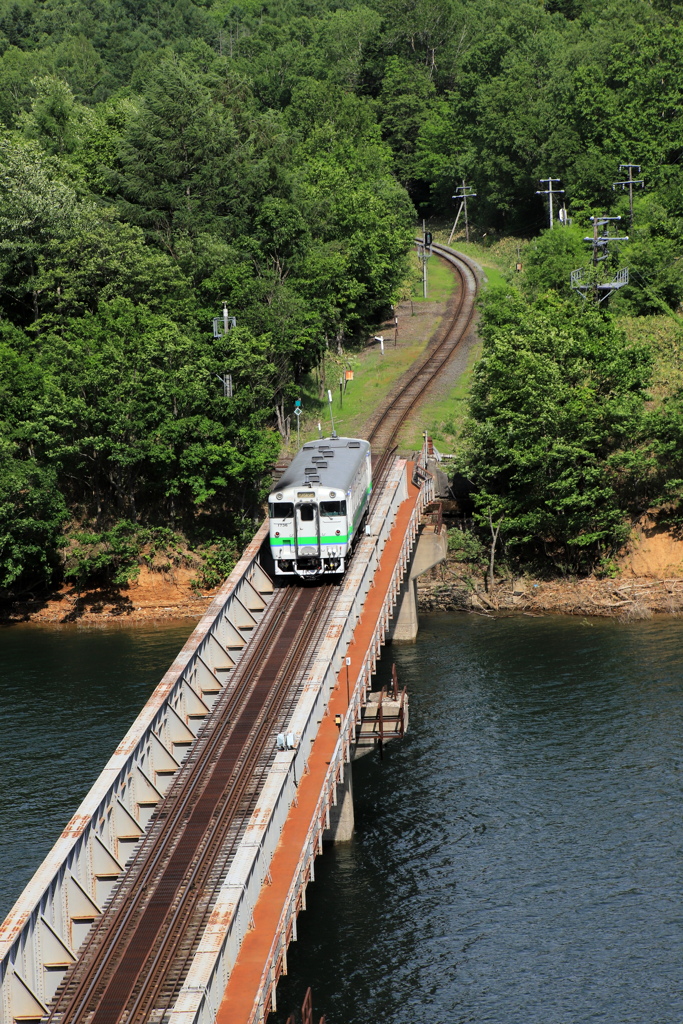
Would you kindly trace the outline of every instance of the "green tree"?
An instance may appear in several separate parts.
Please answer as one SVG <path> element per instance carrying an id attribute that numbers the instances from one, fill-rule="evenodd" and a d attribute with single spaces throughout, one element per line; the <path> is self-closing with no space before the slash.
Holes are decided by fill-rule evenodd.
<path id="1" fill-rule="evenodd" d="M 476 505 L 480 523 L 501 523 L 506 542 L 529 553 L 542 552 L 560 566 L 576 569 L 590 568 L 603 552 L 625 540 L 627 534 L 622 455 L 640 434 L 646 387 L 652 363 L 648 347 L 628 344 L 612 318 L 591 306 L 582 307 L 550 294 L 530 306 L 515 294 L 493 292 L 484 305 L 480 330 L 484 340 L 484 351 L 473 378 L 468 429 L 467 473 L 477 486 Z"/>
<path id="2" fill-rule="evenodd" d="M 536 297 L 551 289 L 567 296 L 571 294 L 570 281 L 571 271 L 584 266 L 589 262 L 590 250 L 584 239 L 587 232 L 579 227 L 558 225 L 552 229 L 544 230 L 526 249 L 524 259 L 524 286 L 530 297 Z"/>
<path id="3" fill-rule="evenodd" d="M 64 500 L 56 485 L 56 475 L 53 469 L 39 466 L 34 459 L 24 460 L 17 457 L 16 446 L 6 439 L 0 439 L 0 595 L 5 598 L 14 598 L 35 591 L 42 591 L 52 582 L 59 568 L 59 547 L 62 528 L 68 515 Z"/>
<path id="4" fill-rule="evenodd" d="M 222 104 L 213 102 L 210 89 L 185 62 L 170 57 L 151 69 L 139 113 L 131 118 L 120 152 L 118 187 L 122 209 L 127 217 L 151 230 L 166 249 L 173 253 L 176 233 L 219 230 L 231 216 L 242 222 L 240 178 L 241 142 L 231 114 Z"/>
<path id="5" fill-rule="evenodd" d="M 397 176 L 404 186 L 410 185 L 417 175 L 414 160 L 416 142 L 436 100 L 436 89 L 426 69 L 409 61 L 393 56 L 388 58 L 380 96 L 381 121 L 383 136 L 389 143 L 393 151 Z"/>

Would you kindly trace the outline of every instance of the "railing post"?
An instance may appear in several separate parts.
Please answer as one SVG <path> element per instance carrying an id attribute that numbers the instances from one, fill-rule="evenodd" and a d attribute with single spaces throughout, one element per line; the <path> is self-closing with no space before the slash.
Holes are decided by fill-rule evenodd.
<path id="1" fill-rule="evenodd" d="M 302 1024 L 313 1024 L 312 999 L 312 991 L 310 985 L 306 992 L 301 1010 L 302 1014 Z"/>

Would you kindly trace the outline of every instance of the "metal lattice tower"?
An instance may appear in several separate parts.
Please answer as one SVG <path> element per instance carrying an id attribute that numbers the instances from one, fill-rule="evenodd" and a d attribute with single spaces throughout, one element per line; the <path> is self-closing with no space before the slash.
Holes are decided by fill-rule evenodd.
<path id="1" fill-rule="evenodd" d="M 612 280 L 606 282 L 599 279 L 599 265 L 609 258 L 608 247 L 610 242 L 628 241 L 628 236 L 609 236 L 609 222 L 620 221 L 622 217 L 591 217 L 593 225 L 593 235 L 584 237 L 584 241 L 592 246 L 591 268 L 587 273 L 584 267 L 571 272 L 570 277 L 571 287 L 585 299 L 591 294 L 596 304 L 600 304 L 611 296 L 616 291 L 628 284 L 629 278 L 628 268 L 624 268 L 616 272 Z"/>

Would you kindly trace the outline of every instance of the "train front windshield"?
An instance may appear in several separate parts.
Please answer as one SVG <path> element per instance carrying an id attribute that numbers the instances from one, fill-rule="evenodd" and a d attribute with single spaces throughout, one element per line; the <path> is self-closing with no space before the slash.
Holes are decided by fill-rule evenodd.
<path id="1" fill-rule="evenodd" d="M 270 505 L 270 515 L 271 519 L 283 520 L 293 518 L 294 510 L 293 502 L 277 502 Z"/>
<path id="2" fill-rule="evenodd" d="M 320 511 L 321 515 L 331 517 L 340 517 L 346 515 L 346 501 L 320 501 Z"/>

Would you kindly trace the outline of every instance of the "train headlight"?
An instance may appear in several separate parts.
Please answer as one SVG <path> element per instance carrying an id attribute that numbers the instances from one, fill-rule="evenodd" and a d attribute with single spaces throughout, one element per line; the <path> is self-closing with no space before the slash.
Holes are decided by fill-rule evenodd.
<path id="1" fill-rule="evenodd" d="M 279 531 L 276 531 L 274 534 L 275 537 L 279 537 L 280 535 Z"/>
<path id="2" fill-rule="evenodd" d="M 281 500 L 283 496 L 283 494 L 281 493 L 277 493 L 276 495 L 276 499 L 279 500 Z"/>
<path id="3" fill-rule="evenodd" d="M 334 491 L 330 491 L 329 493 L 329 497 L 331 498 L 335 498 L 336 496 L 336 492 Z"/>
<path id="4" fill-rule="evenodd" d="M 338 537 L 340 534 L 340 530 L 336 530 L 335 533 Z"/>

